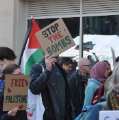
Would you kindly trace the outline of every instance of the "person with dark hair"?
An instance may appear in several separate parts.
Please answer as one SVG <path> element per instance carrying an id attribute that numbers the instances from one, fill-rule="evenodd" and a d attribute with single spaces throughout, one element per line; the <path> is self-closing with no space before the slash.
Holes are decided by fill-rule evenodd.
<path id="1" fill-rule="evenodd" d="M 2 112 L 1 117 L 0 115 L 0 120 L 22 120 L 20 119 L 24 120 L 27 120 L 27 116 L 25 111 L 18 111 L 19 109 L 19 107 L 13 107 L 15 108 L 11 108 L 11 110 L 7 112 Z M 3 71 L 3 78 L 2 76 L 3 82 L 5 82 L 5 75 L 8 74 L 21 74 L 21 71 L 18 65 L 16 64 L 10 64 L 6 66 Z M 4 86 L 3 88 L 0 95 L 1 101 L 0 99 L 1 103 L 1 107 L 2 109 L 3 101 L 3 97 L 4 93 L 3 95 L 4 90 Z"/>
<path id="2" fill-rule="evenodd" d="M 11 48 L 5 47 L 0 47 L 0 96 L 3 96 L 4 82 L 3 78 L 2 80 L 3 75 L 3 71 L 4 69 L 7 65 L 15 63 L 16 57 L 15 53 L 14 52 Z M 2 97 L 0 97 L 0 117 L 3 113 L 1 110 L 2 110 L 2 103 L 1 105 L 2 101 Z"/>
<path id="3" fill-rule="evenodd" d="M 30 84 L 30 89 L 32 93 L 37 95 L 41 93 L 43 102 L 45 109 L 44 115 L 43 116 L 43 120 L 72 120 L 72 109 L 70 95 L 70 91 L 68 85 L 67 78 L 65 73 L 61 66 L 60 67 L 59 63 L 55 57 L 48 56 L 46 55 L 44 59 L 41 63 L 37 64 L 36 64 L 32 67 L 30 75 L 31 79 Z"/>
<path id="4" fill-rule="evenodd" d="M 3 59 L 12 60 L 16 59 L 16 56 L 13 50 L 7 47 L 0 47 L 0 60 L 5 60 Z"/>
<path id="5" fill-rule="evenodd" d="M 2 76 L 2 71 L 5 67 L 6 66 L 9 64 L 17 63 L 14 61 L 16 60 L 16 56 L 14 52 L 11 48 L 5 47 L 0 47 L 0 76 Z"/>
<path id="6" fill-rule="evenodd" d="M 76 72 L 78 65 L 77 61 L 75 60 L 73 60 L 72 68 L 72 72 Z"/>
<path id="7" fill-rule="evenodd" d="M 69 74 L 72 72 L 73 66 L 73 60 L 71 58 L 67 57 L 59 57 L 58 61 L 59 65 L 63 68 L 66 73 Z"/>
<path id="8" fill-rule="evenodd" d="M 14 118 L 9 116 L 15 116 L 18 110 L 18 107 L 16 107 L 12 109 L 5 114 L 4 113 L 2 110 L 3 99 L 4 83 L 4 75 L 7 74 L 15 74 L 19 73 L 18 71 L 20 70 L 18 65 L 16 65 L 16 57 L 15 53 L 11 48 L 7 47 L 0 47 L 0 118 L 1 116 L 0 120 L 6 120 L 10 118 L 12 118 L 10 119 Z M 27 118 L 24 116 L 20 116 L 24 118 L 21 118 L 26 120 Z"/>
<path id="9" fill-rule="evenodd" d="M 12 74 L 10 73 L 15 74 L 21 74 L 21 72 L 20 67 L 16 64 L 9 64 L 8 67 L 7 65 L 3 71 L 3 74 L 5 75 L 8 74 Z"/>

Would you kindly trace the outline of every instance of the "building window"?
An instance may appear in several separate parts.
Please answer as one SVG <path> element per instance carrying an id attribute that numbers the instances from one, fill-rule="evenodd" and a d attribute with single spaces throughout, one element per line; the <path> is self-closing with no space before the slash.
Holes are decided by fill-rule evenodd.
<path id="1" fill-rule="evenodd" d="M 115 55 L 118 56 L 118 52 L 119 50 L 118 46 L 119 42 L 119 15 L 114 15 L 116 16 L 104 16 L 88 17 L 84 17 L 83 20 L 83 30 L 84 38 L 84 42 L 91 41 L 92 41 L 93 44 L 95 44 L 93 49 L 89 52 L 96 53 L 97 57 L 98 56 L 100 60 L 107 60 L 111 62 L 111 64 L 113 64 L 113 60 L 112 55 L 111 48 L 113 48 L 115 52 Z M 85 51 L 84 54 L 86 53 Z"/>

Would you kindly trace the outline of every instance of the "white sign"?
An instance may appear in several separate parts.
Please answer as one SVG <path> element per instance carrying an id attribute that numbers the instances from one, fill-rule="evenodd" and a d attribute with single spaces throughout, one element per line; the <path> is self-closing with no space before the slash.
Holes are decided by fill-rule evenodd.
<path id="1" fill-rule="evenodd" d="M 119 120 L 119 110 L 115 110 L 111 111 L 100 111 L 99 116 L 99 120 Z"/>

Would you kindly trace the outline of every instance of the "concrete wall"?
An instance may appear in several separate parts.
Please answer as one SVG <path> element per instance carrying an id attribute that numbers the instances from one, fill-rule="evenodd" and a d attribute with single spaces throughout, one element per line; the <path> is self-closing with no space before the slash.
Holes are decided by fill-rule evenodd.
<path id="1" fill-rule="evenodd" d="M 23 44 L 24 40 L 24 36 L 25 36 L 27 20 L 26 19 L 24 5 L 22 0 L 1 0 L 0 3 L 0 46 L 6 46 L 11 48 L 14 49 L 14 50 L 18 57 L 19 58 Z"/>
<path id="2" fill-rule="evenodd" d="M 0 3 L 0 46 L 8 46 L 11 48 L 15 47 L 13 45 L 14 40 L 13 39 L 13 23 L 14 9 L 14 0 L 1 0 Z"/>
<path id="3" fill-rule="evenodd" d="M 14 0 L 14 23 L 13 28 L 14 32 L 12 33 L 14 33 L 13 37 L 15 38 L 13 38 L 15 42 L 14 43 L 15 48 L 14 46 L 14 48 L 19 59 L 19 55 L 20 56 L 23 45 L 26 32 L 27 26 L 27 20 L 25 8 L 24 3 L 22 0 Z"/>

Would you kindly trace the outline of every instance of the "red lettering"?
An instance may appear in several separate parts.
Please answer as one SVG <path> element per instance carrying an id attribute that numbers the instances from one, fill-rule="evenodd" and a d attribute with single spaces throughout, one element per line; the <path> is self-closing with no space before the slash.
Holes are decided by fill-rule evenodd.
<path id="1" fill-rule="evenodd" d="M 12 79 L 11 82 L 11 87 L 23 87 L 28 86 L 28 81 L 24 79 Z"/>
<path id="2" fill-rule="evenodd" d="M 11 87 L 16 86 L 17 82 L 16 84 L 16 79 L 12 79 L 11 82 L 11 86 L 10 84 Z"/>
<path id="3" fill-rule="evenodd" d="M 25 80 L 25 85 L 28 86 L 28 82 L 29 81 Z"/>
<path id="4" fill-rule="evenodd" d="M 56 41 L 62 38 L 62 37 L 61 33 L 57 32 L 53 34 L 48 37 L 48 40 L 52 41 L 50 42 Z"/>

